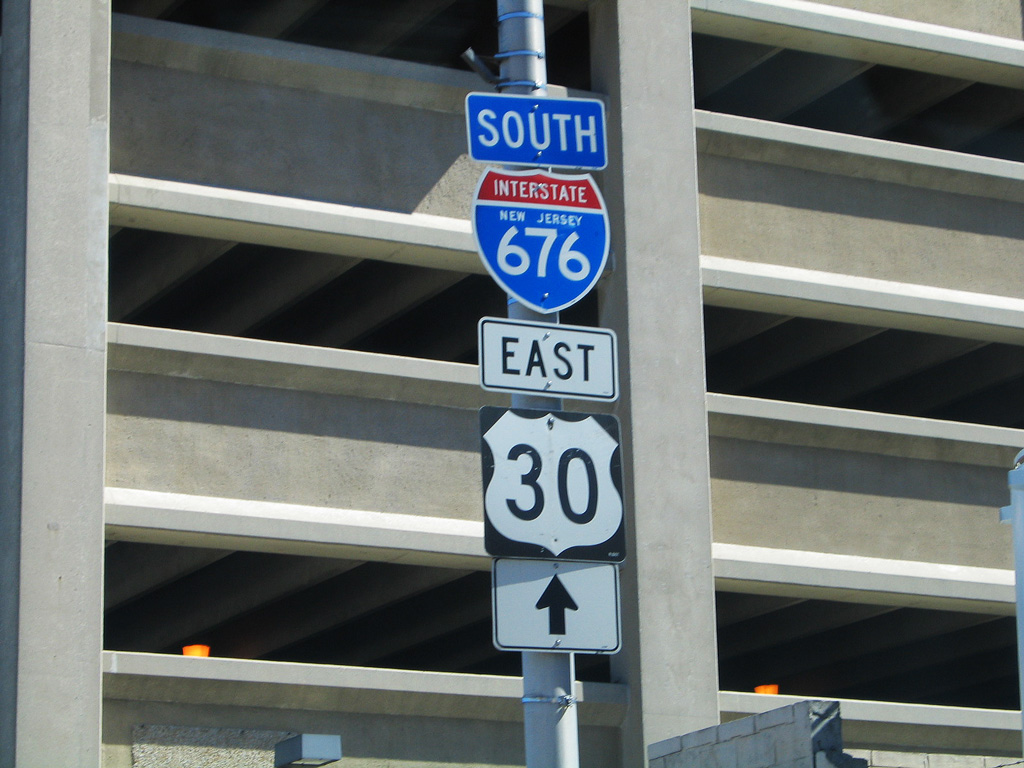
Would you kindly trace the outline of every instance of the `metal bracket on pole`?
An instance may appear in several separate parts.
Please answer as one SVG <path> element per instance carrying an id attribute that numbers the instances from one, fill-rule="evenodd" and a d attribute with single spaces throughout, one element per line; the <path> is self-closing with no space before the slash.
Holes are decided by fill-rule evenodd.
<path id="1" fill-rule="evenodd" d="M 482 61 L 478 58 L 474 50 L 470 46 L 461 54 L 461 58 L 486 82 L 493 85 L 498 84 L 500 80 L 499 76 L 495 73 Z"/>

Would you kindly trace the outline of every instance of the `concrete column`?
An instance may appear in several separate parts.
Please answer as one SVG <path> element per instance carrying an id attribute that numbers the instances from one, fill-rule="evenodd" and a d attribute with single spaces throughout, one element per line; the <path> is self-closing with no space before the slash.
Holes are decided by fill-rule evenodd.
<path id="1" fill-rule="evenodd" d="M 673 0 L 599 0 L 590 5 L 594 90 L 609 94 L 610 163 L 600 182 L 610 209 L 615 269 L 601 290 L 602 322 L 619 333 L 623 383 L 618 412 L 623 424 L 629 530 L 632 539 L 623 574 L 624 651 L 614 661 L 613 676 L 630 685 L 630 708 L 624 733 L 623 765 L 644 765 L 647 744 L 718 723 L 716 642 L 700 277 L 695 138 L 690 63 L 690 27 L 687 5 Z"/>
<path id="2" fill-rule="evenodd" d="M 103 515 L 108 125 L 109 2 L 101 0 L 4 0 L 0 95 L 0 463 L 0 750 L 0 766 L 97 766 L 100 762 Z"/>

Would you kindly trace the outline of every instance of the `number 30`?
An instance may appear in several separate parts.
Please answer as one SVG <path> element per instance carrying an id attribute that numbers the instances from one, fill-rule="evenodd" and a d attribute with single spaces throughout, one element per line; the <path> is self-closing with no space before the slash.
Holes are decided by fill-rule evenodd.
<path id="1" fill-rule="evenodd" d="M 597 512 L 598 493 L 596 469 L 591 456 L 579 448 L 570 448 L 563 452 L 558 461 L 557 476 L 557 487 L 561 511 L 572 522 L 583 525 L 593 520 Z M 533 494 L 533 505 L 528 509 L 522 509 L 514 499 L 506 499 L 508 509 L 521 520 L 528 521 L 536 519 L 544 509 L 544 493 L 538 481 L 543 468 L 541 456 L 533 446 L 521 443 L 512 447 L 507 456 L 510 461 L 516 461 L 523 455 L 529 456 L 531 463 L 530 468 L 521 475 L 521 484 L 530 488 Z M 574 460 L 580 461 L 584 468 L 587 480 L 587 502 L 583 512 L 578 512 L 573 509 L 569 496 L 568 481 L 569 467 Z"/>

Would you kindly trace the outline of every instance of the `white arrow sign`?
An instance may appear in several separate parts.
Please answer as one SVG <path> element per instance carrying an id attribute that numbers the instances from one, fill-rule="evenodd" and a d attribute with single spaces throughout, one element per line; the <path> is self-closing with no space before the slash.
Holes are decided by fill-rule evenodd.
<path id="1" fill-rule="evenodd" d="M 492 570 L 493 638 L 496 647 L 503 650 L 542 650 L 571 652 L 616 653 L 620 647 L 620 622 L 617 566 L 613 564 L 538 560 L 496 559 Z"/>
<path id="2" fill-rule="evenodd" d="M 543 557 L 620 562 L 624 559 L 623 502 L 617 419 L 607 415 L 486 407 L 481 410 L 482 448 L 484 480 L 485 549 L 494 556 Z"/>

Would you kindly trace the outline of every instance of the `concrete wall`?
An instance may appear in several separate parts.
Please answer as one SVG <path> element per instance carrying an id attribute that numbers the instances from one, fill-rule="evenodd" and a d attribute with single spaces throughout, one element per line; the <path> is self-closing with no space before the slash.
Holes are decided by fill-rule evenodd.
<path id="1" fill-rule="evenodd" d="M 106 363 L 106 274 L 109 4 L 102 0 L 3 3 L 3 55 L 0 61 L 0 402 L 0 688 L 0 764 L 6 768 L 54 763 L 80 768 L 97 765 L 100 748 L 100 670 L 103 534 L 103 421 Z"/>
<path id="2" fill-rule="evenodd" d="M 848 754 L 866 761 L 868 768 L 1001 768 L 1005 766 L 1017 764 L 1017 760 L 1003 756 L 990 756 L 961 754 L 887 751 L 883 750 L 849 749 Z"/>
<path id="3" fill-rule="evenodd" d="M 445 407 L 127 372 L 113 372 L 109 380 L 107 485 L 190 494 L 273 501 L 477 520 L 480 515 L 479 429 L 475 410 Z"/>
<path id="4" fill-rule="evenodd" d="M 712 487 L 716 541 L 771 547 L 998 568 L 1014 567 L 1009 529 L 1000 524 L 994 511 L 1003 496 L 1005 469 L 916 459 L 809 446 L 785 445 L 715 436 L 712 440 Z"/>
<path id="5" fill-rule="evenodd" d="M 462 115 L 430 110 L 135 63 L 115 62 L 112 73 L 111 171 L 116 172 L 406 212 L 419 209 L 442 215 L 466 215 L 479 168 L 465 161 L 465 127 Z M 461 170 L 468 187 L 456 195 L 442 195 L 444 201 L 430 200 L 432 190 L 451 168 L 455 174 Z"/>
<path id="6" fill-rule="evenodd" d="M 111 172 L 115 172 L 391 210 L 466 217 L 480 166 L 467 160 L 462 103 L 466 92 L 479 87 L 479 80 L 469 72 L 442 69 L 356 54 L 304 46 L 115 14 L 111 79 Z"/>
<path id="7" fill-rule="evenodd" d="M 1022 16 L 1020 3 L 1016 0 L 978 0 L 968 3 L 958 0 L 827 0 L 827 4 L 868 12 L 876 13 L 994 35 L 1020 39 L 1022 35 Z"/>
<path id="8" fill-rule="evenodd" d="M 648 751 L 650 768 L 704 768 L 708 766 L 729 768 L 867 768 L 864 761 L 844 754 L 838 702 L 804 701 L 798 703 L 697 731 L 651 745 Z"/>
<path id="9" fill-rule="evenodd" d="M 268 756 L 267 747 L 276 734 L 301 733 L 339 734 L 342 738 L 343 764 L 359 768 L 442 767 L 500 768 L 523 765 L 522 681 L 515 678 L 218 659 L 200 659 L 160 655 L 104 652 L 104 768 L 153 768 L 157 766 L 249 768 Z M 620 765 L 618 728 L 626 695 L 623 686 L 577 683 L 582 765 L 601 768 Z"/>
<path id="10" fill-rule="evenodd" d="M 1024 206 L 1016 203 L 828 173 L 827 165 L 818 171 L 708 154 L 700 155 L 701 225 L 703 254 L 1005 296 L 1024 297 L 1024 264 L 1016 257 L 1024 234 Z"/>
<path id="11" fill-rule="evenodd" d="M 418 768 L 500 768 L 523 765 L 522 723 L 436 717 L 387 716 L 302 710 L 274 710 L 256 707 L 209 706 L 107 700 L 104 709 L 104 768 L 270 768 L 273 764 L 273 742 L 292 733 L 334 733 L 342 735 L 343 765 L 355 768 L 397 768 L 414 764 Z M 609 768 L 618 764 L 618 738 L 613 728 L 582 727 L 580 737 L 582 765 Z"/>
<path id="12" fill-rule="evenodd" d="M 396 513 L 479 521 L 479 441 L 476 408 L 487 401 L 472 383 L 472 367 L 433 364 L 468 381 L 443 387 L 404 385 L 406 403 L 386 397 L 395 387 L 384 375 L 370 376 L 361 384 L 349 373 L 325 367 L 292 384 L 246 372 L 246 365 L 237 360 L 232 370 L 215 352 L 218 346 L 192 334 L 174 334 L 175 338 L 205 343 L 209 353 L 188 356 L 156 349 L 121 360 L 109 376 L 107 485 L 124 488 Z M 716 542 L 998 568 L 1012 568 L 1010 532 L 994 511 L 1005 502 L 1005 470 L 1014 455 L 1013 447 L 822 424 L 772 420 L 770 406 L 760 418 L 712 414 L 711 471 Z M 377 360 L 380 356 L 336 354 L 347 360 Z M 236 381 L 210 380 L 230 372 Z M 253 360 L 254 371 L 268 369 Z M 176 368 L 180 375 L 158 373 Z"/>

